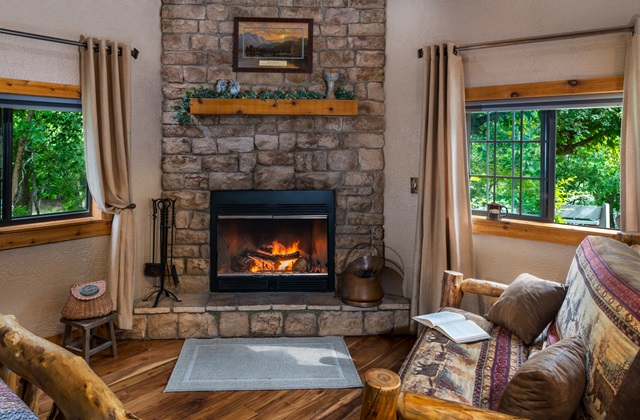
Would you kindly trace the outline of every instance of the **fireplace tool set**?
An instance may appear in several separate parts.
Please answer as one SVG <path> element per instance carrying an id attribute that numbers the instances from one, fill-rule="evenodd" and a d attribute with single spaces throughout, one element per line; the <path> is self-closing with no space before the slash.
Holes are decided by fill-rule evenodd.
<path id="1" fill-rule="evenodd" d="M 165 288 L 165 282 L 168 276 L 172 278 L 174 285 L 178 287 L 179 281 L 178 274 L 175 266 L 173 263 L 173 246 L 175 239 L 175 200 L 164 198 L 159 199 L 152 199 L 153 207 L 153 217 L 152 262 L 145 265 L 145 275 L 155 277 L 159 277 L 159 284 L 156 289 L 147 295 L 143 300 L 147 301 L 155 294 L 157 294 L 153 307 L 157 307 L 160 299 L 163 293 L 167 297 L 171 297 L 178 302 L 181 302 L 176 295 Z M 156 261 L 157 252 L 159 255 L 159 262 Z"/>

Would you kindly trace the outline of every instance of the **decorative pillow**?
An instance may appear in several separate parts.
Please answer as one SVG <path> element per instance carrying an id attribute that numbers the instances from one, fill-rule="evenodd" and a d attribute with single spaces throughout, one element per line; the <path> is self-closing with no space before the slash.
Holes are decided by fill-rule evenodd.
<path id="1" fill-rule="evenodd" d="M 580 336 L 564 339 L 534 355 L 529 358 L 516 373 L 505 389 L 501 397 L 498 411 L 517 416 L 535 419 L 571 419 L 579 404 L 585 389 L 586 381 L 586 349 Z"/>
<path id="2" fill-rule="evenodd" d="M 566 292 L 566 286 L 556 282 L 540 279 L 528 273 L 524 273 L 519 276 L 502 294 L 485 317 L 494 323 L 506 328 L 522 339 L 525 344 L 530 345 L 541 333 L 544 329 L 555 317 L 563 302 Z"/>

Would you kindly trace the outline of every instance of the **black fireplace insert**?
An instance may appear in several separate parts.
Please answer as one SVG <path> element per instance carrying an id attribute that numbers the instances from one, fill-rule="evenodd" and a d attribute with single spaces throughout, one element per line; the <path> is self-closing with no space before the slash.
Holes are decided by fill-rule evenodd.
<path id="1" fill-rule="evenodd" d="M 211 274 L 210 289 L 214 292 L 299 291 L 333 292 L 335 283 L 335 192 L 325 190 L 297 191 L 211 191 Z"/>

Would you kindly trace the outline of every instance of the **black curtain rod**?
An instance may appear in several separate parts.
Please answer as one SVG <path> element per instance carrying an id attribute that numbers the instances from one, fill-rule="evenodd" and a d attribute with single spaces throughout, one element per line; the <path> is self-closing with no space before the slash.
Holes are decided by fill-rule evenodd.
<path id="1" fill-rule="evenodd" d="M 634 32 L 634 26 L 625 26 L 621 27 L 618 27 L 602 29 L 583 31 L 541 36 L 525 38 L 514 39 L 473 44 L 462 45 L 455 48 L 454 53 L 455 55 L 459 51 L 464 51 L 480 49 L 507 46 L 524 44 L 559 40 L 601 35 L 625 32 Z M 417 50 L 418 58 L 422 58 L 424 53 L 422 48 Z"/>
<path id="2" fill-rule="evenodd" d="M 0 33 L 10 35 L 23 37 L 40 40 L 57 43 L 82 47 L 89 48 L 86 42 L 75 41 L 36 34 L 12 30 L 0 28 Z M 139 51 L 135 48 L 131 49 L 131 54 L 134 59 L 138 59 Z M 122 53 L 122 49 L 118 47 L 118 54 L 121 55 Z M 110 53 L 110 46 L 108 50 Z M 94 49 L 96 48 L 94 45 Z"/>

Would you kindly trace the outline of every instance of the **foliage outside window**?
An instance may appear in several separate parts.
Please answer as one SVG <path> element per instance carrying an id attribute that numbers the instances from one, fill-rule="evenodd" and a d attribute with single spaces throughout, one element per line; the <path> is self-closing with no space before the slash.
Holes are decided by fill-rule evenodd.
<path id="1" fill-rule="evenodd" d="M 3 122 L 0 137 L 2 158 L 0 176 L 0 188 L 2 200 L 0 204 L 1 212 L 0 224 L 4 226 L 9 225 L 84 216 L 90 215 L 90 199 L 86 181 L 82 116 L 79 102 L 61 104 L 61 102 L 26 99 L 14 99 L 9 101 L 0 99 L 0 110 Z"/>
<path id="2" fill-rule="evenodd" d="M 568 219 L 569 210 L 581 208 L 594 209 L 608 205 L 609 227 L 617 227 L 616 218 L 620 210 L 620 142 L 621 108 L 617 106 L 596 107 L 591 104 L 578 104 L 583 107 L 542 106 L 538 109 L 513 109 L 488 109 L 467 114 L 470 157 L 470 187 L 471 203 L 474 213 L 485 213 L 488 202 L 496 202 L 508 207 L 511 217 L 525 219 L 591 226 L 605 226 L 602 222 L 586 218 Z"/>

